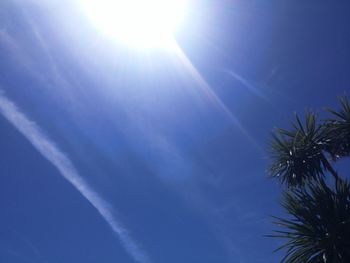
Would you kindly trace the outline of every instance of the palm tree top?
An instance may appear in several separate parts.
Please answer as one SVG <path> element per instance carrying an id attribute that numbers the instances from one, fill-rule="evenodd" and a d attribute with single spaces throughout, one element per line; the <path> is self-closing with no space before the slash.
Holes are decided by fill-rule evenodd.
<path id="1" fill-rule="evenodd" d="M 313 112 L 308 112 L 306 115 L 304 125 L 298 115 L 295 113 L 295 122 L 291 122 L 292 128 L 291 130 L 277 129 L 276 133 L 272 134 L 272 139 L 270 147 L 270 156 L 272 163 L 269 168 L 269 172 L 272 177 L 278 178 L 280 182 L 285 184 L 289 187 L 305 185 L 310 179 L 318 179 L 323 178 L 326 169 L 325 164 L 325 158 L 323 151 L 325 140 L 325 135 L 323 127 L 317 123 L 317 116 Z"/>

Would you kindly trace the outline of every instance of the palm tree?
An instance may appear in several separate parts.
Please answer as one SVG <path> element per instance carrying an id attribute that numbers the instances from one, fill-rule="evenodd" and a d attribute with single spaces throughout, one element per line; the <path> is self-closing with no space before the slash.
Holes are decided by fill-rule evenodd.
<path id="1" fill-rule="evenodd" d="M 330 164 L 326 156 L 325 146 L 330 144 L 326 144 L 329 140 L 327 136 L 330 132 L 326 132 L 325 126 L 318 123 L 315 113 L 307 112 L 305 119 L 305 124 L 303 124 L 297 114 L 296 116 L 296 122 L 292 124 L 292 130 L 278 129 L 277 130 L 276 134 L 272 134 L 270 156 L 272 160 L 272 164 L 269 168 L 269 172 L 272 177 L 278 178 L 280 182 L 286 184 L 287 187 L 301 187 L 308 183 L 311 180 L 316 180 L 323 179 L 327 171 L 331 173 L 338 180 L 338 176 L 336 172 Z"/>
<path id="2" fill-rule="evenodd" d="M 271 236 L 286 239 L 286 243 L 277 250 L 286 249 L 286 254 L 281 262 L 288 263 L 346 263 L 350 262 L 350 184 L 339 176 L 332 165 L 339 159 L 350 155 L 350 105 L 345 96 L 340 99 L 341 107 L 339 111 L 328 109 L 332 117 L 319 122 L 315 113 L 310 112 L 306 114 L 304 125 L 297 115 L 291 130 L 279 129 L 272 137 L 270 155 L 272 162 L 269 168 L 270 175 L 278 180 L 287 187 L 283 195 L 282 204 L 289 216 L 288 218 L 276 218 L 276 223 L 283 229 L 275 231 L 276 234 Z M 329 172 L 335 178 L 333 187 L 328 187 L 326 177 Z"/>
<path id="3" fill-rule="evenodd" d="M 283 231 L 279 230 L 272 237 L 284 238 L 288 241 L 276 250 L 287 249 L 286 255 L 281 262 L 290 263 L 304 263 L 309 262 L 322 263 L 346 263 L 350 262 L 350 186 L 348 182 L 339 180 L 334 190 L 330 189 L 323 180 L 312 182 L 307 188 L 294 188 L 284 193 L 284 200 L 282 204 L 290 217 L 288 219 L 276 218 L 276 224 L 284 228 Z"/>

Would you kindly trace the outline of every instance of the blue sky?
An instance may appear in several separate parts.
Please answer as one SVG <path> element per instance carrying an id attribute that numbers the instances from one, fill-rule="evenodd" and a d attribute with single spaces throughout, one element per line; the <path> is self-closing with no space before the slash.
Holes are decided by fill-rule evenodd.
<path id="1" fill-rule="evenodd" d="M 171 52 L 160 50 L 139 51 L 107 39 L 92 28 L 74 1 L 5 0 L 0 2 L 0 168 L 0 261 L 12 263 L 30 262 L 43 263 L 113 262 L 166 263 L 233 263 L 278 262 L 281 254 L 271 252 L 281 243 L 265 237 L 273 228 L 270 215 L 280 215 L 280 187 L 266 175 L 268 138 L 274 126 L 286 127 L 296 111 L 302 114 L 308 107 L 320 112 L 325 106 L 337 107 L 337 97 L 350 89 L 350 29 L 350 4 L 346 2 L 276 0 L 192 1 L 190 16 L 175 36 L 188 64 Z"/>

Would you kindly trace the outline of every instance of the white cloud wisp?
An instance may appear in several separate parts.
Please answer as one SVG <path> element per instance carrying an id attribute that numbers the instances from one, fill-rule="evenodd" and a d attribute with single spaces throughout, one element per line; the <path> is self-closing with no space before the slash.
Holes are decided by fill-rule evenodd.
<path id="1" fill-rule="evenodd" d="M 0 89 L 0 114 L 7 119 L 40 153 L 45 158 L 59 171 L 61 175 L 79 191 L 101 215 L 118 237 L 122 245 L 135 262 L 142 263 L 151 263 L 151 261 L 147 255 L 131 237 L 123 225 L 114 216 L 109 204 L 96 192 L 88 184 L 79 174 L 70 160 L 40 129 L 37 124 L 29 119 L 25 114 L 20 111 L 14 103 L 2 94 Z"/>

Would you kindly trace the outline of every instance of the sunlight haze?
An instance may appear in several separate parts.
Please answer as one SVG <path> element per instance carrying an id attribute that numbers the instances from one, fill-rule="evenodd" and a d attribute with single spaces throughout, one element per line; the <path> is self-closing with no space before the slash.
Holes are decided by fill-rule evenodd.
<path id="1" fill-rule="evenodd" d="M 94 26 L 104 34 L 109 37 L 130 46 L 142 48 L 167 47 L 172 44 L 173 35 L 177 28 L 184 20 L 188 6 L 187 0 L 150 0 L 146 1 L 138 0 L 130 0 L 126 1 L 120 0 L 113 1 L 109 0 L 93 1 L 95 0 L 87 0 L 81 1 L 81 5 L 86 14 Z"/>

